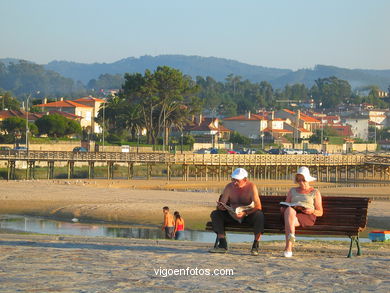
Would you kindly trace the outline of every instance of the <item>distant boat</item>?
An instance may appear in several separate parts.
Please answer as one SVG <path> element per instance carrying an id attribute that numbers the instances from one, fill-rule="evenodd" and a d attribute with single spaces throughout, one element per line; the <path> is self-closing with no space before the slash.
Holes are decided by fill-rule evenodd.
<path id="1" fill-rule="evenodd" d="M 79 219 L 75 218 L 74 218 L 70 221 L 77 223 L 75 222 L 79 222 Z"/>

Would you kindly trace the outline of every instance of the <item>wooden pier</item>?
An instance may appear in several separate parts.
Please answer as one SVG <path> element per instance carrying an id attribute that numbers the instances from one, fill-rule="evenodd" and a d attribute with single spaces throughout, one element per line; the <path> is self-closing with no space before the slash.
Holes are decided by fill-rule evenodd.
<path id="1" fill-rule="evenodd" d="M 80 153 L 52 151 L 0 151 L 0 160 L 7 163 L 7 180 L 15 179 L 16 162 L 23 162 L 26 169 L 26 179 L 33 179 L 36 164 L 45 164 L 47 168 L 47 179 L 53 179 L 55 165 L 59 163 L 67 165 L 67 178 L 73 178 L 75 163 L 82 163 L 88 166 L 88 178 L 94 178 L 96 164 L 107 166 L 107 179 L 114 179 L 114 167 L 118 164 L 127 166 L 127 178 L 131 179 L 134 175 L 134 166 L 141 165 L 146 166 L 145 178 L 150 179 L 153 167 L 159 165 L 164 167 L 164 173 L 160 176 L 165 176 L 169 181 L 172 176 L 172 166 L 181 165 L 181 175 L 184 180 L 210 180 L 228 180 L 232 171 L 238 167 L 246 168 L 252 179 L 291 179 L 300 166 L 308 166 L 313 174 L 319 181 L 346 182 L 353 180 L 390 180 L 390 156 L 360 155 L 277 155 L 259 154 L 253 155 L 231 154 L 180 154 L 158 153 L 131 153 L 109 152 L 94 152 Z"/>

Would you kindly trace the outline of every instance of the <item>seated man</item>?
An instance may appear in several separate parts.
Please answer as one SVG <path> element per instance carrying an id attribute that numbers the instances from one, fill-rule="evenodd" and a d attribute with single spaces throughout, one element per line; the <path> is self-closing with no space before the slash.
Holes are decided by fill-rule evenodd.
<path id="1" fill-rule="evenodd" d="M 251 251 L 252 255 L 258 255 L 259 242 L 261 235 L 264 231 L 264 217 L 258 191 L 256 185 L 247 179 L 248 175 L 247 171 L 242 168 L 238 168 L 232 172 L 232 182 L 226 185 L 217 207 L 217 209 L 211 213 L 212 227 L 218 238 L 218 246 L 210 250 L 210 252 L 217 253 L 223 253 L 227 252 L 227 242 L 225 236 L 225 224 L 234 223 L 246 223 L 252 226 L 254 230 L 254 240 Z M 228 212 L 224 205 L 228 204 L 234 209 L 240 206 L 250 205 L 253 201 L 254 207 L 234 215 Z"/>

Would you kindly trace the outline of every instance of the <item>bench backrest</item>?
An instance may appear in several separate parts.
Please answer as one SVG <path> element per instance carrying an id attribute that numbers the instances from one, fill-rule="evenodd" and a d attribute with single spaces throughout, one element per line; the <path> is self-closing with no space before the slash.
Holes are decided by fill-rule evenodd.
<path id="1" fill-rule="evenodd" d="M 297 234 L 310 234 L 315 230 L 317 234 L 350 235 L 352 236 L 365 229 L 367 222 L 367 217 L 368 205 L 371 199 L 358 197 L 339 197 L 323 196 L 322 199 L 324 213 L 322 217 L 318 217 L 316 223 L 313 227 L 303 228 L 297 228 Z M 270 233 L 272 229 L 276 232 L 280 232 L 284 229 L 282 225 L 279 202 L 285 200 L 286 196 L 261 196 L 261 200 L 266 221 L 265 227 Z"/>

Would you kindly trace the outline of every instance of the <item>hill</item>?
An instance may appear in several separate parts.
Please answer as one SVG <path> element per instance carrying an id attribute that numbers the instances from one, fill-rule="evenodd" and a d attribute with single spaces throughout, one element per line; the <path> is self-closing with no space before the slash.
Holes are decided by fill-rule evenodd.
<path id="1" fill-rule="evenodd" d="M 282 69 L 270 68 L 245 64 L 237 61 L 212 57 L 187 56 L 181 55 L 160 55 L 155 57 L 149 56 L 143 56 L 139 58 L 130 57 L 113 63 L 102 63 L 86 64 L 63 61 L 53 61 L 46 65 L 46 68 L 57 72 L 67 77 L 87 83 L 91 78 L 98 78 L 100 74 L 108 73 L 111 74 L 119 74 L 139 72 L 143 73 L 147 69 L 154 70 L 158 66 L 164 65 L 179 69 L 184 73 L 193 77 L 200 76 L 210 76 L 219 81 L 223 81 L 229 74 L 239 75 L 252 81 L 273 80 L 282 76 L 290 72 L 292 70 Z"/>
<path id="2" fill-rule="evenodd" d="M 382 90 L 387 90 L 390 84 L 390 70 L 349 69 L 332 66 L 321 65 L 317 65 L 312 69 L 302 69 L 295 71 L 288 69 L 282 69 L 251 65 L 232 60 L 222 58 L 178 55 L 160 55 L 158 56 L 143 56 L 138 58 L 132 57 L 127 58 L 111 63 L 97 63 L 89 64 L 64 61 L 53 61 L 43 66 L 48 70 L 55 71 L 63 76 L 86 84 L 92 79 L 96 79 L 102 74 L 119 74 L 139 72 L 143 73 L 146 69 L 155 70 L 157 66 L 166 65 L 180 70 L 184 73 L 193 77 L 200 76 L 210 76 L 218 81 L 224 81 L 229 74 L 237 75 L 252 82 L 268 81 L 276 88 L 282 88 L 287 84 L 304 83 L 307 87 L 311 87 L 316 79 L 325 77 L 334 76 L 348 81 L 353 88 L 358 88 L 373 85 L 378 85 Z M 2 63 L 16 62 L 16 59 L 0 59 Z"/>
<path id="3" fill-rule="evenodd" d="M 331 76 L 335 76 L 340 79 L 347 80 L 353 88 L 357 88 L 372 85 L 377 85 L 385 91 L 390 85 L 390 70 L 376 70 L 354 69 L 346 69 L 333 66 L 317 65 L 312 69 L 303 69 L 288 73 L 287 74 L 272 81 L 271 82 L 274 86 L 278 88 L 288 84 L 302 83 L 309 87 L 313 85 L 315 80 L 319 78 L 323 78 Z"/>

